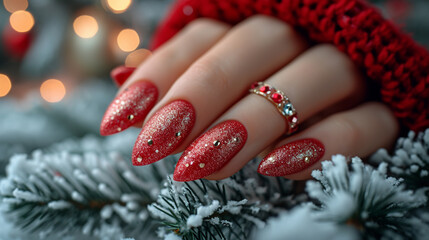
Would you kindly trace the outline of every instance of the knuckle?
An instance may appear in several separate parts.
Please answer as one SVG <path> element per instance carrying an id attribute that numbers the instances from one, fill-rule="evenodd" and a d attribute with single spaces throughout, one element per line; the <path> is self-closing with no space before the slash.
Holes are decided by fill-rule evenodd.
<path id="1" fill-rule="evenodd" d="M 192 69 L 193 75 L 195 76 L 195 80 L 200 84 L 206 87 L 213 87 L 220 90 L 223 89 L 227 89 L 229 85 L 229 80 L 228 75 L 220 60 L 216 57 L 212 56 L 211 57 L 207 57 L 199 60 L 193 64 Z"/>
<path id="2" fill-rule="evenodd" d="M 342 76 L 341 81 L 341 88 L 344 94 L 348 95 L 353 93 L 364 87 L 363 80 L 361 75 L 356 66 L 350 58 L 344 53 L 337 49 L 334 45 L 325 43 L 314 46 L 311 51 L 315 52 L 319 58 L 319 62 L 327 69 L 333 72 L 337 72 L 337 75 Z M 323 60 L 329 57 L 329 61 Z"/>
<path id="3" fill-rule="evenodd" d="M 226 24 L 212 19 L 206 18 L 200 18 L 198 19 L 193 21 L 187 25 L 184 29 L 184 31 L 186 31 L 191 34 L 194 34 L 201 35 L 201 31 L 207 31 L 207 29 L 217 29 L 227 31 L 225 30 L 229 29 L 229 25 Z"/>
<path id="4" fill-rule="evenodd" d="M 258 34 L 277 37 L 284 38 L 288 39 L 292 37 L 298 39 L 300 38 L 296 32 L 293 27 L 286 23 L 270 16 L 264 15 L 255 15 L 244 22 L 244 25 L 249 28 L 252 33 L 258 32 Z M 265 26 L 271 26 L 268 28 Z"/>

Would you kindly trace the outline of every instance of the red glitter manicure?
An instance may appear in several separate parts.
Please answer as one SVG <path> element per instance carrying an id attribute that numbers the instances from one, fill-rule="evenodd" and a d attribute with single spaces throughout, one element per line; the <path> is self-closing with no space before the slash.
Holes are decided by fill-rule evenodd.
<path id="1" fill-rule="evenodd" d="M 110 72 L 111 79 L 112 78 L 118 87 L 122 86 L 123 84 L 135 70 L 136 68 L 133 67 L 119 66 L 115 68 Z"/>
<path id="2" fill-rule="evenodd" d="M 112 102 L 106 111 L 101 123 L 100 130 L 101 135 L 105 136 L 120 132 L 137 123 L 143 121 L 148 113 L 156 103 L 158 95 L 158 90 L 152 83 L 145 81 L 139 81 L 134 83 L 119 94 Z"/>
<path id="3" fill-rule="evenodd" d="M 257 171 L 261 174 L 269 176 L 284 176 L 300 172 L 311 166 L 322 158 L 325 152 L 324 145 L 318 140 L 309 138 L 295 141 L 287 144 L 276 149 L 267 155 L 260 164 Z"/>
<path id="4" fill-rule="evenodd" d="M 205 177 L 219 170 L 227 164 L 243 147 L 247 139 L 247 130 L 241 123 L 235 120 L 227 120 L 227 121 L 220 123 L 201 136 L 196 140 L 185 150 L 176 166 L 174 173 L 174 181 L 191 181 Z"/>
<path id="5" fill-rule="evenodd" d="M 183 141 L 190 134 L 195 122 L 195 111 L 193 107 L 189 102 L 182 100 L 176 100 L 165 106 L 156 112 L 148 121 L 144 126 L 136 141 L 132 155 L 132 161 L 133 165 L 146 165 L 157 161 L 171 154 Z"/>

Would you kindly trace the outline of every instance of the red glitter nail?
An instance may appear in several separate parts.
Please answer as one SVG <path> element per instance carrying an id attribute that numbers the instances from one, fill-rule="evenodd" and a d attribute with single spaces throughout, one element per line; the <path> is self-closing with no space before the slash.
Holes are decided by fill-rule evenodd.
<path id="1" fill-rule="evenodd" d="M 295 141 L 287 144 L 276 149 L 267 155 L 260 164 L 257 171 L 261 174 L 269 176 L 284 176 L 300 172 L 311 166 L 322 158 L 325 152 L 324 145 L 318 140 L 309 138 Z"/>
<path id="2" fill-rule="evenodd" d="M 110 72 L 111 79 L 112 78 L 118 87 L 122 86 L 123 84 L 135 70 L 136 68 L 133 67 L 119 66 L 115 68 Z"/>
<path id="3" fill-rule="evenodd" d="M 145 81 L 138 81 L 120 93 L 112 102 L 106 111 L 101 123 L 100 130 L 101 135 L 110 135 L 122 131 L 139 122 L 143 121 L 148 113 L 156 103 L 158 95 L 158 90 L 152 83 Z"/>
<path id="4" fill-rule="evenodd" d="M 243 147 L 247 139 L 247 132 L 245 127 L 239 122 L 235 120 L 228 120 L 215 126 L 197 139 L 185 150 L 176 166 L 174 173 L 174 181 L 191 181 L 205 177 L 219 170 L 227 164 Z"/>
<path id="5" fill-rule="evenodd" d="M 142 130 L 138 137 L 133 150 L 132 157 L 132 161 L 133 165 L 146 165 L 157 161 L 169 155 L 179 146 L 192 130 L 195 122 L 195 111 L 193 107 L 189 102 L 182 100 L 176 100 L 165 106 L 155 113 L 148 122 L 144 125 Z"/>

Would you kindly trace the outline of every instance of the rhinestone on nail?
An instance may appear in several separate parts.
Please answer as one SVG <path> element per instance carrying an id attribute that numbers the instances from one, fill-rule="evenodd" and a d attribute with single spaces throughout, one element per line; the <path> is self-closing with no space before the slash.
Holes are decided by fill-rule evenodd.
<path id="1" fill-rule="evenodd" d="M 181 132 L 177 132 L 175 135 L 176 137 L 180 137 L 181 136 Z"/>
<path id="2" fill-rule="evenodd" d="M 310 162 L 310 159 L 307 155 L 304 159 L 305 162 L 308 163 Z"/>
<path id="3" fill-rule="evenodd" d="M 133 120 L 134 119 L 134 115 L 128 115 L 127 118 L 129 120 Z"/>
<path id="4" fill-rule="evenodd" d="M 137 160 L 138 162 L 142 162 L 142 157 L 138 157 Z"/>
<path id="5" fill-rule="evenodd" d="M 218 140 L 217 140 L 213 142 L 213 145 L 216 147 L 220 145 L 220 141 Z"/>
<path id="6" fill-rule="evenodd" d="M 204 168 L 205 167 L 205 163 L 200 163 L 199 166 L 200 168 Z"/>
<path id="7" fill-rule="evenodd" d="M 149 146 L 153 145 L 153 140 L 151 139 L 148 140 L 148 144 Z"/>

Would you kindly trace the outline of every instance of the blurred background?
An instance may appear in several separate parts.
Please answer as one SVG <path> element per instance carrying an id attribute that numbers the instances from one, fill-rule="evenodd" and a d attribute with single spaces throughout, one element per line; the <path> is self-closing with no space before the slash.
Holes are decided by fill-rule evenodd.
<path id="1" fill-rule="evenodd" d="M 4 166 L 11 155 L 18 153 L 28 153 L 38 148 L 43 148 L 64 139 L 77 138 L 90 134 L 98 136 L 99 124 L 104 111 L 117 90 L 109 76 L 110 70 L 116 66 L 123 65 L 135 67 L 151 53 L 147 49 L 152 35 L 157 25 L 167 10 L 171 0 L 39 0 L 35 1 L 21 0 L 0 0 L 0 161 Z M 0 166 L 0 173 L 4 173 L 4 168 Z"/>
<path id="2" fill-rule="evenodd" d="M 150 37 L 159 19 L 163 16 L 168 0 L 40 0 L 36 1 L 18 0 L 2 0 L 0 11 L 0 33 L 1 37 L 0 58 L 1 87 L 0 96 L 24 97 L 30 89 L 41 87 L 40 92 L 42 98 L 48 102 L 58 102 L 77 85 L 89 77 L 105 77 L 113 66 L 120 64 L 135 66 L 147 55 L 147 50 L 143 49 L 148 45 Z M 11 88 L 6 83 L 10 81 Z"/>

